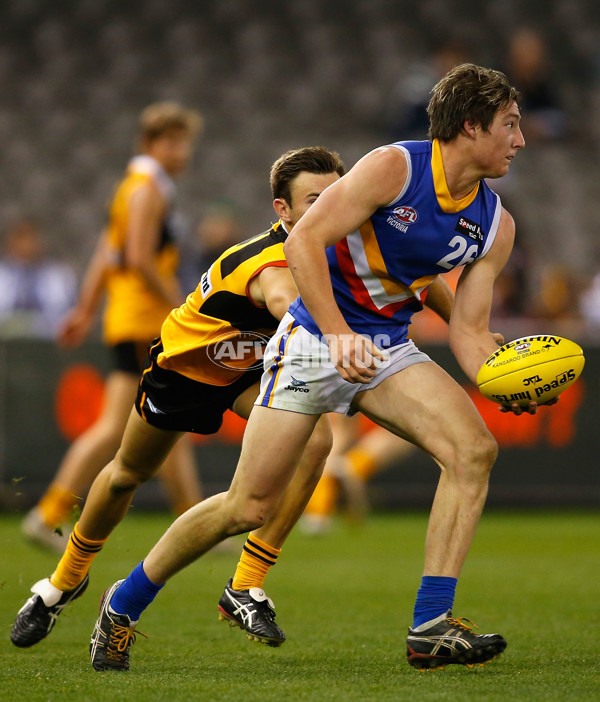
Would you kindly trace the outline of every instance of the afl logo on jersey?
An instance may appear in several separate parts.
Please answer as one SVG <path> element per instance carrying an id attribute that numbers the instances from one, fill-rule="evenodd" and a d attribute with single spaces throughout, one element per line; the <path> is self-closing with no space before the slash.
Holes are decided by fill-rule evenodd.
<path id="1" fill-rule="evenodd" d="M 414 208 L 407 206 L 396 207 L 393 211 L 393 215 L 399 220 L 405 224 L 411 224 L 416 222 L 418 218 L 418 213 Z"/>

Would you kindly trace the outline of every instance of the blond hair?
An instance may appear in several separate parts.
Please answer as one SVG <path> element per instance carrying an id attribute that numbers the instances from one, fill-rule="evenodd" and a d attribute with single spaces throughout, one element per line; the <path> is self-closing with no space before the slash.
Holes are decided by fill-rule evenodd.
<path id="1" fill-rule="evenodd" d="M 139 122 L 140 135 L 143 141 L 151 141 L 170 131 L 177 130 L 186 131 L 193 139 L 203 130 L 203 118 L 198 111 L 186 108 L 175 102 L 166 101 L 151 104 L 142 111 Z"/>

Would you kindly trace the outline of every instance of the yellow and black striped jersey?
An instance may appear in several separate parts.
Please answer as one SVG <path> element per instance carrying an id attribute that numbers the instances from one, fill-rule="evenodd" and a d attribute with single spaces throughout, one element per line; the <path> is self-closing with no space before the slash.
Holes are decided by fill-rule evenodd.
<path id="1" fill-rule="evenodd" d="M 124 265 L 129 214 L 129 203 L 132 195 L 138 188 L 151 182 L 158 188 L 168 204 L 167 213 L 162 223 L 160 236 L 155 256 L 158 273 L 167 288 L 177 289 L 176 273 L 178 264 L 178 253 L 170 221 L 170 210 L 174 195 L 174 183 L 156 160 L 146 155 L 133 157 L 129 164 L 124 178 L 117 188 L 110 208 L 109 223 L 107 236 L 116 261 L 108 273 L 107 286 L 107 303 L 104 315 L 104 337 L 106 342 L 112 345 L 127 341 L 150 341 L 159 335 L 162 323 L 171 310 L 170 305 L 149 290 L 141 274 Z"/>
<path id="2" fill-rule="evenodd" d="M 246 337 L 248 331 L 271 337 L 279 324 L 267 308 L 256 305 L 249 295 L 249 284 L 264 269 L 272 266 L 287 267 L 283 249 L 287 234 L 280 220 L 267 232 L 229 248 L 216 260 L 202 277 L 198 286 L 182 306 L 172 311 L 162 326 L 161 335 L 164 351 L 157 357 L 159 367 L 175 371 L 198 382 L 222 386 L 231 384 L 256 362 L 256 358 L 252 353 L 226 365 L 214 363 L 214 348 L 216 343 L 229 342 Z"/>

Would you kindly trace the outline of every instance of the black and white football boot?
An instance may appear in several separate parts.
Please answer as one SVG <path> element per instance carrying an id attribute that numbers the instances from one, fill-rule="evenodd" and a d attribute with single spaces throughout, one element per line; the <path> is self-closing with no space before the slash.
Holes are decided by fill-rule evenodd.
<path id="1" fill-rule="evenodd" d="M 231 627 L 239 627 L 246 631 L 248 639 L 274 647 L 279 647 L 285 642 L 286 638 L 285 634 L 275 622 L 275 608 L 272 601 L 261 588 L 254 587 L 247 590 L 237 591 L 232 588 L 232 579 L 230 579 L 219 602 L 218 608 L 220 621 L 228 621 Z"/>
<path id="2" fill-rule="evenodd" d="M 46 637 L 51 631 L 55 625 L 58 617 L 66 605 L 83 594 L 88 585 L 89 578 L 87 575 L 78 586 L 71 590 L 63 592 L 52 585 L 48 577 L 34 584 L 31 589 L 34 594 L 25 603 L 18 613 L 11 632 L 11 640 L 14 645 L 23 648 L 31 647 Z"/>
<path id="3" fill-rule="evenodd" d="M 477 665 L 481 666 L 499 656 L 507 646 L 506 640 L 500 634 L 477 634 L 473 632 L 474 624 L 465 618 L 454 618 L 450 609 L 448 612 L 420 627 L 410 628 L 407 640 L 407 660 L 410 665 L 421 671 L 432 670 L 443 670 L 448 664 L 457 664 L 472 668 Z"/>
<path id="4" fill-rule="evenodd" d="M 132 644 L 136 642 L 136 633 L 148 638 L 143 632 L 134 630 L 138 621 L 132 621 L 128 615 L 115 613 L 110 606 L 112 596 L 124 580 L 119 580 L 103 593 L 100 603 L 99 614 L 90 640 L 90 657 L 93 668 L 97 671 L 111 670 L 120 671 L 128 671 L 130 667 L 129 655 Z"/>

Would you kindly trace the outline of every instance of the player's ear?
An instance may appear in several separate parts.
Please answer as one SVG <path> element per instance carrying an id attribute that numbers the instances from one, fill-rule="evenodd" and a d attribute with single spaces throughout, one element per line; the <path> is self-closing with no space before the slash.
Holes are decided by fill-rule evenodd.
<path id="1" fill-rule="evenodd" d="M 476 137 L 477 133 L 481 128 L 480 124 L 471 119 L 467 119 L 463 125 L 463 129 L 466 135 L 472 138 Z"/>
<path id="2" fill-rule="evenodd" d="M 290 212 L 290 208 L 287 202 L 282 198 L 278 198 L 273 201 L 273 207 L 279 218 L 286 222 L 291 221 Z"/>

